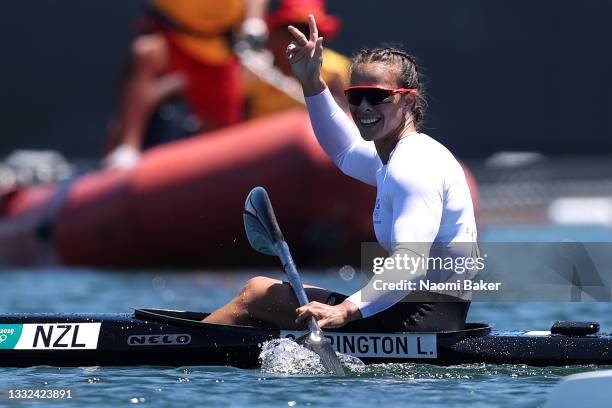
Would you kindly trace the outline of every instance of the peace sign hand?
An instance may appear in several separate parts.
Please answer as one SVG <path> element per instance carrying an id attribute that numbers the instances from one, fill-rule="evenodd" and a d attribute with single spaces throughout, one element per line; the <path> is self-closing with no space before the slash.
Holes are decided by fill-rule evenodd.
<path id="1" fill-rule="evenodd" d="M 315 19 L 313 15 L 309 15 L 308 20 L 310 34 L 308 38 L 294 26 L 288 26 L 289 32 L 293 35 L 294 39 L 287 47 L 286 55 L 291 64 L 292 71 L 303 87 L 305 96 L 311 96 L 319 93 L 326 87 L 320 76 L 320 72 L 322 61 L 322 44 L 323 38 L 318 36 L 318 32 Z"/>

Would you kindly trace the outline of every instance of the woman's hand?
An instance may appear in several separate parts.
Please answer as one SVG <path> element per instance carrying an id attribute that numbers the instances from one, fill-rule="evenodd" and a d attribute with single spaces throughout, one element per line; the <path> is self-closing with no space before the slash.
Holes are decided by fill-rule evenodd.
<path id="1" fill-rule="evenodd" d="M 324 90 L 326 86 L 320 75 L 320 71 L 322 63 L 322 44 L 323 38 L 318 36 L 318 31 L 315 19 L 313 15 L 309 15 L 308 20 L 310 33 L 308 38 L 294 26 L 289 26 L 288 29 L 294 38 L 287 48 L 286 55 L 291 65 L 292 71 L 302 86 L 304 91 L 304 96 L 312 96 L 318 94 Z"/>
<path id="2" fill-rule="evenodd" d="M 313 316 L 317 322 L 320 328 L 333 328 L 340 327 L 351 321 L 361 318 L 361 314 L 357 306 L 347 300 L 338 305 L 332 306 L 318 302 L 311 302 L 306 305 L 296 309 L 297 315 L 296 324 L 299 324 L 305 321 L 308 317 Z"/>

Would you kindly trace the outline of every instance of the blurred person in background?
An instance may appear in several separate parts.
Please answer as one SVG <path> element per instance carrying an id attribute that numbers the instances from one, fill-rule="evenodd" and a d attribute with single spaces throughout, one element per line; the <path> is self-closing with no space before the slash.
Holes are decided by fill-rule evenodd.
<path id="1" fill-rule="evenodd" d="M 246 118 L 249 119 L 304 105 L 300 84 L 294 79 L 291 66 L 285 55 L 286 47 L 293 39 L 287 29 L 288 24 L 307 31 L 308 27 L 305 23 L 309 14 L 314 14 L 318 22 L 320 32 L 328 41 L 337 35 L 341 28 L 341 20 L 335 16 L 327 14 L 325 0 L 280 0 L 276 9 L 272 10 L 266 19 L 269 35 L 266 46 L 272 54 L 274 67 L 295 82 L 293 88 L 297 89 L 298 97 L 291 95 L 292 90 L 273 85 L 247 70 L 245 74 L 245 90 L 247 102 L 246 109 Z M 326 48 L 323 52 L 323 63 L 321 74 L 338 102 L 347 109 L 343 91 L 348 86 L 350 61 L 345 56 Z"/>
<path id="2" fill-rule="evenodd" d="M 138 28 L 139 35 L 133 42 L 131 48 L 131 63 L 122 87 L 117 118 L 112 124 L 106 149 L 106 165 L 112 167 L 129 167 L 136 163 L 142 149 L 202 132 L 217 129 L 237 123 L 243 118 L 244 98 L 241 87 L 241 68 L 233 49 L 235 42 L 245 41 L 257 46 L 267 39 L 267 28 L 264 17 L 269 0 L 151 0 L 146 15 L 139 21 Z"/>
<path id="3" fill-rule="evenodd" d="M 170 54 L 167 40 L 160 34 L 148 34 L 139 36 L 132 42 L 130 52 L 130 64 L 120 90 L 117 117 L 112 120 L 109 130 L 104 162 L 107 167 L 128 168 L 137 162 L 141 151 L 164 133 L 167 141 L 185 136 L 184 126 L 175 120 L 169 121 L 169 126 L 162 126 L 168 122 L 156 120 L 164 109 L 177 109 L 177 104 L 183 108 L 187 108 L 182 96 L 187 89 L 187 78 L 181 72 L 167 72 Z M 188 109 L 183 109 L 180 114 L 191 115 Z"/>

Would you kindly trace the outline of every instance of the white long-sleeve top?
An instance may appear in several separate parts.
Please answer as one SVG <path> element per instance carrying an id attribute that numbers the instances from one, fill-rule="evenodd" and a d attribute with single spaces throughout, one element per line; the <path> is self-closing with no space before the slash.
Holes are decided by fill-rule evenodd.
<path id="1" fill-rule="evenodd" d="M 402 248 L 416 252 L 416 246 L 410 249 L 411 243 L 441 244 L 442 252 L 436 250 L 436 256 L 473 256 L 476 250 L 476 225 L 470 192 L 462 167 L 448 149 L 427 135 L 415 132 L 403 135 L 392 152 L 387 164 L 382 163 L 372 142 L 363 141 L 355 125 L 336 103 L 329 90 L 325 89 L 321 94 L 305 98 L 315 134 L 321 146 L 327 154 L 344 173 L 363 182 L 377 187 L 377 195 L 373 213 L 374 230 L 378 242 L 392 255 Z M 384 310 L 403 299 L 408 293 L 400 291 L 379 291 L 364 298 L 362 289 L 348 298 L 358 306 L 364 318 Z M 425 270 L 415 275 L 406 276 L 407 279 L 420 279 L 424 277 L 441 282 L 456 278 L 455 274 L 442 271 Z"/>

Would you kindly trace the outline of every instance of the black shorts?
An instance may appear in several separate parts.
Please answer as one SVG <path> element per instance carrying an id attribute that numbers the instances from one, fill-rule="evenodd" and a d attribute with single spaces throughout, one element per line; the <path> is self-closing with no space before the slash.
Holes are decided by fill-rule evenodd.
<path id="1" fill-rule="evenodd" d="M 342 327 L 354 332 L 427 332 L 454 331 L 464 329 L 470 302 L 448 295 L 432 292 L 416 291 L 409 294 L 406 299 L 383 311 L 372 316 L 351 322 Z M 326 304 L 335 305 L 342 303 L 348 296 L 333 291 L 328 298 Z"/>

